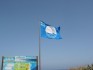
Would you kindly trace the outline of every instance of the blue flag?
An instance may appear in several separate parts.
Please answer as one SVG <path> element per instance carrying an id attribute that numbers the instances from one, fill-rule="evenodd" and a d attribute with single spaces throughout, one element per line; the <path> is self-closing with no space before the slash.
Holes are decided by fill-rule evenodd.
<path id="1" fill-rule="evenodd" d="M 57 28 L 47 24 L 43 22 L 41 22 L 41 37 L 45 38 L 54 39 L 62 39 L 60 35 L 60 27 L 57 27 Z"/>

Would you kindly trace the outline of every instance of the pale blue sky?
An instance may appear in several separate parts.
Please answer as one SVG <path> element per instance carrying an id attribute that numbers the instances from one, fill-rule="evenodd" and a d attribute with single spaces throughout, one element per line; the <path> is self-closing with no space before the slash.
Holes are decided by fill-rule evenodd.
<path id="1" fill-rule="evenodd" d="M 39 30 L 40 20 L 41 20 L 53 26 L 60 26 L 61 28 L 61 35 L 63 39 L 61 40 L 41 39 L 41 50 L 42 68 L 45 69 L 51 69 L 68 68 L 70 67 L 84 65 L 93 63 L 93 0 L 0 0 L 0 58 L 3 54 L 3 56 L 20 56 L 24 55 L 29 56 L 37 56 L 38 54 L 38 47 L 39 39 L 38 41 L 39 35 Z"/>

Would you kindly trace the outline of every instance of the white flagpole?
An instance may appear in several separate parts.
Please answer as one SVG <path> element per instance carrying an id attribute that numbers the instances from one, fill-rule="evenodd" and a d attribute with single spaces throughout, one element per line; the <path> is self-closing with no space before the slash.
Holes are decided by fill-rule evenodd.
<path id="1" fill-rule="evenodd" d="M 40 24 L 39 26 L 39 70 L 41 70 L 41 46 L 40 43 L 41 45 L 40 33 Z"/>

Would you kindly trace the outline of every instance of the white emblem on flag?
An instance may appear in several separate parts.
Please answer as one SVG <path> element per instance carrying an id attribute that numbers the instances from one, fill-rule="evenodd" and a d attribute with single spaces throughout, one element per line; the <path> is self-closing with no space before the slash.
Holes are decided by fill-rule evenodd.
<path id="1" fill-rule="evenodd" d="M 47 26 L 45 30 L 47 34 L 48 33 L 53 34 L 57 34 L 56 29 L 55 28 L 51 26 Z"/>

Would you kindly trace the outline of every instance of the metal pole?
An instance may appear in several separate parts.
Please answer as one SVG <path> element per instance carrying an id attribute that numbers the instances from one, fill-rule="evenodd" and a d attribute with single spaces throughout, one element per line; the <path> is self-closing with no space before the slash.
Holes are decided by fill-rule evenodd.
<path id="1" fill-rule="evenodd" d="M 1 66 L 1 70 L 3 70 L 3 66 L 4 56 L 2 56 L 2 61 Z"/>
<path id="2" fill-rule="evenodd" d="M 36 60 L 37 64 L 36 70 L 38 70 L 38 56 L 36 56 Z"/>
<path id="3" fill-rule="evenodd" d="M 41 44 L 40 46 L 41 41 L 40 36 L 40 24 L 39 26 L 39 70 L 41 70 L 41 46 L 40 48 Z"/>

